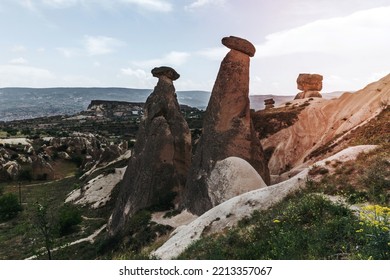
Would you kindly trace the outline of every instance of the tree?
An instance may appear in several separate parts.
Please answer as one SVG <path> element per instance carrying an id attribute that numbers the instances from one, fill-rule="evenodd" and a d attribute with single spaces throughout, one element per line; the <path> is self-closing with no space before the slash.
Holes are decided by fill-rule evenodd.
<path id="1" fill-rule="evenodd" d="M 59 233 L 61 236 L 69 234 L 76 230 L 76 226 L 82 222 L 82 218 L 80 212 L 76 207 L 69 204 L 66 204 L 59 209 L 58 225 Z"/>
<path id="2" fill-rule="evenodd" d="M 52 220 L 48 215 L 48 209 L 47 205 L 43 205 L 37 202 L 36 205 L 34 219 L 34 226 L 38 233 L 43 237 L 46 250 L 48 255 L 48 259 L 50 260 L 52 259 L 51 250 L 53 242 L 53 235 L 52 233 L 53 229 Z"/>
<path id="3" fill-rule="evenodd" d="M 13 218 L 17 216 L 18 212 L 19 212 L 23 209 L 19 203 L 18 199 L 16 195 L 11 193 L 7 194 L 1 195 L 0 200 L 0 221 L 6 221 Z"/>

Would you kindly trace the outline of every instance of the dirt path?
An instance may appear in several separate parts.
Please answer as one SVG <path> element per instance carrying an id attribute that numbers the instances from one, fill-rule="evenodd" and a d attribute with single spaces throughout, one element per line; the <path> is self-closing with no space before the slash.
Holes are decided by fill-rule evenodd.
<path id="1" fill-rule="evenodd" d="M 87 237 L 79 239 L 70 243 L 68 243 L 66 244 L 52 249 L 51 252 L 54 252 L 64 248 L 72 246 L 83 242 L 87 242 L 94 243 L 95 240 L 94 239 L 106 228 L 107 224 L 104 224 L 103 226 L 94 232 L 94 233 Z M 39 256 L 46 253 L 42 253 L 38 255 L 34 255 L 30 257 L 25 259 L 26 260 L 31 260 L 35 259 Z"/>

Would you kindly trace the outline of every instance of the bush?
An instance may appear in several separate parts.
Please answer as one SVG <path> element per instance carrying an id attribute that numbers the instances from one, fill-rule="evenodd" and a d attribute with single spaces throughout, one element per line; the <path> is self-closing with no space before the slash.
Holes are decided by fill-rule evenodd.
<path id="1" fill-rule="evenodd" d="M 386 260 L 390 259 L 390 207 L 383 207 L 379 205 L 369 205 L 362 208 L 360 215 L 361 222 L 358 224 L 362 227 L 355 232 L 361 236 L 362 244 L 358 257 L 364 259 L 369 259 Z"/>
<path id="2" fill-rule="evenodd" d="M 60 236 L 63 236 L 71 233 L 75 231 L 76 230 L 76 226 L 82 222 L 82 219 L 80 211 L 74 206 L 69 204 L 66 204 L 59 209 L 58 224 L 58 228 Z"/>
<path id="3" fill-rule="evenodd" d="M 18 177 L 20 181 L 27 181 L 31 182 L 32 180 L 33 179 L 31 170 L 27 169 L 22 169 L 19 174 Z"/>
<path id="4" fill-rule="evenodd" d="M 82 164 L 84 160 L 82 156 L 77 155 L 73 155 L 75 156 L 72 156 L 71 161 L 75 163 L 77 167 L 81 167 Z"/>
<path id="5" fill-rule="evenodd" d="M 343 206 L 334 204 L 321 196 L 308 194 L 309 195 L 301 195 L 280 203 L 270 210 L 254 213 L 252 217 L 242 220 L 237 227 L 226 234 L 215 238 L 208 236 L 190 246 L 180 257 L 192 259 L 339 259 L 356 253 L 356 248 L 359 244 L 359 239 L 355 232 L 359 226 L 358 221 L 353 212 Z"/>
<path id="6" fill-rule="evenodd" d="M 385 205 L 389 202 L 389 197 L 388 193 L 390 189 L 390 164 L 387 160 L 383 159 L 377 159 L 374 163 L 370 165 L 363 175 L 361 177 L 361 181 L 364 186 L 368 189 L 368 194 L 370 201 L 380 204 Z"/>
<path id="7" fill-rule="evenodd" d="M 7 193 L 9 194 L 2 195 L 0 198 L 0 221 L 6 221 L 11 219 L 17 216 L 18 212 L 19 212 L 23 209 L 22 208 L 19 203 L 17 196 L 11 193 Z"/>

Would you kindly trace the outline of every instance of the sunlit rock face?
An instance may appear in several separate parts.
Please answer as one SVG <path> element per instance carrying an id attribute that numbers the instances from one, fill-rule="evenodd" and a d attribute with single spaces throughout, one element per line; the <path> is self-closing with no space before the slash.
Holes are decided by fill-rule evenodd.
<path id="1" fill-rule="evenodd" d="M 249 79 L 250 57 L 255 54 L 255 48 L 249 41 L 235 37 L 227 37 L 222 39 L 222 44 L 231 49 L 222 62 L 214 85 L 209 103 L 205 114 L 203 126 L 203 133 L 198 144 L 186 185 L 184 203 L 183 207 L 188 209 L 192 212 L 199 215 L 215 206 L 209 196 L 209 178 L 217 162 L 233 156 L 245 160 L 258 172 L 265 182 L 269 183 L 269 173 L 260 141 L 253 127 L 250 115 L 249 88 Z"/>

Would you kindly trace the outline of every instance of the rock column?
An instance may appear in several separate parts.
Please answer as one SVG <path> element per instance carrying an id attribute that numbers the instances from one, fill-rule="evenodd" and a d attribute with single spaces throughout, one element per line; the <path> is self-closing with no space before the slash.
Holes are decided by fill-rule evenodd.
<path id="1" fill-rule="evenodd" d="M 299 74 L 298 78 L 297 79 L 297 83 L 298 89 L 303 91 L 296 95 L 295 99 L 302 99 L 312 97 L 317 97 L 322 98 L 322 95 L 318 92 L 322 90 L 322 86 L 323 76 L 318 74 L 307 74 L 303 73 L 305 74 Z"/>
<path id="2" fill-rule="evenodd" d="M 196 152 L 187 181 L 184 200 L 184 207 L 196 214 L 200 215 L 214 206 L 210 199 L 208 181 L 216 163 L 230 157 L 237 157 L 246 160 L 257 171 L 268 185 L 270 178 L 268 168 L 264 156 L 262 147 L 253 126 L 250 116 L 249 87 L 249 75 L 250 59 L 255 53 L 255 47 L 247 40 L 235 37 L 226 37 L 222 39 L 222 44 L 231 49 L 222 62 L 214 85 L 209 103 L 205 113 L 202 136 L 196 148 Z"/>
<path id="3" fill-rule="evenodd" d="M 158 78 L 158 82 L 154 90 L 145 103 L 144 115 L 141 121 L 133 154 L 129 161 L 127 169 L 120 187 L 120 191 L 116 205 L 108 224 L 109 234 L 113 236 L 125 229 L 128 219 L 135 213 L 141 209 L 153 206 L 163 209 L 168 208 L 178 200 L 186 183 L 186 178 L 191 162 L 191 136 L 189 128 L 180 110 L 175 91 L 173 81 L 179 78 L 179 74 L 173 69 L 169 67 L 159 67 L 152 70 L 153 76 Z"/>
<path id="4" fill-rule="evenodd" d="M 269 109 L 274 108 L 275 101 L 273 101 L 275 100 L 271 98 L 269 99 L 265 99 L 264 102 L 265 105 L 265 109 Z"/>

